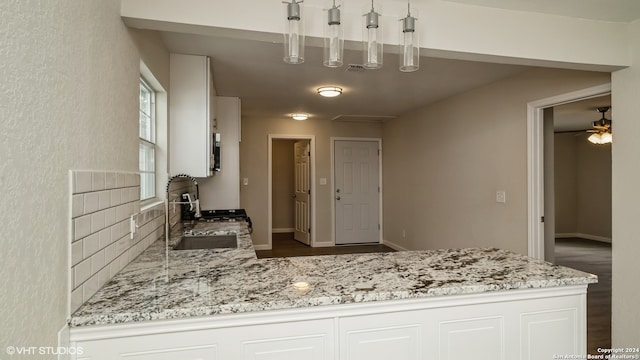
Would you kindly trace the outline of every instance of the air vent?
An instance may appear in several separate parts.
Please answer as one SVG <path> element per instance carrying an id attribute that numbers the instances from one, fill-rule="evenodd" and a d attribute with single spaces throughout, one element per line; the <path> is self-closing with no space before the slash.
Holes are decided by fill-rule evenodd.
<path id="1" fill-rule="evenodd" d="M 355 64 L 351 64 L 347 65 L 344 71 L 347 72 L 363 72 L 365 69 L 363 65 Z"/>

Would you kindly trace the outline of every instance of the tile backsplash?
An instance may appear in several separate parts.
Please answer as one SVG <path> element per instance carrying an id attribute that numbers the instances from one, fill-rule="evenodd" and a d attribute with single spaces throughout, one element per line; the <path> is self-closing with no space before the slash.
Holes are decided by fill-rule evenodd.
<path id="1" fill-rule="evenodd" d="M 141 212 L 140 197 L 140 177 L 138 173 L 98 171 L 71 171 L 70 178 L 72 188 L 71 195 L 71 269 L 70 273 L 71 291 L 71 314 L 75 311 L 123 268 L 154 242 L 164 236 L 164 204 L 158 204 Z M 137 229 L 132 240 L 130 236 L 130 219 L 133 214 L 136 219 Z"/>

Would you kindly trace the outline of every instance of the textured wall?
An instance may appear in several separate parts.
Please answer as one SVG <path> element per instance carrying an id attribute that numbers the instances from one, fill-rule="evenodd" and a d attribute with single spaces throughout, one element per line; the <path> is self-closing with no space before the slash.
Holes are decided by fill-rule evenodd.
<path id="1" fill-rule="evenodd" d="M 610 74 L 549 69 L 534 69 L 452 97 L 388 122 L 384 126 L 383 168 L 384 203 L 384 239 L 410 249 L 422 249 L 472 247 L 497 247 L 527 254 L 527 179 L 526 114 L 528 102 L 609 82 Z M 506 190 L 506 204 L 495 203 L 496 190 Z"/>
<path id="2" fill-rule="evenodd" d="M 614 244 L 612 248 L 612 343 L 614 347 L 638 346 L 640 342 L 640 332 L 637 327 L 640 322 L 640 285 L 638 281 L 638 263 L 640 255 L 640 234 L 638 230 L 638 219 L 640 212 L 640 192 L 637 187 L 640 182 L 640 163 L 637 158 L 640 153 L 640 143 L 637 138 L 640 133 L 640 122 L 637 117 L 640 112 L 640 102 L 637 97 L 640 92 L 640 43 L 634 41 L 631 50 L 631 54 L 634 65 L 629 68 L 612 73 L 612 106 L 616 115 L 613 125 L 614 139 L 612 146 L 612 190 L 613 208 L 612 212 L 613 224 L 612 236 Z M 640 20 L 630 25 L 630 36 L 634 39 L 640 39 Z"/>
<path id="3" fill-rule="evenodd" d="M 3 191 L 3 208 L 12 210 L 0 212 L 0 222 L 3 226 L 0 242 L 0 320 L 0 348 L 10 345 L 21 346 L 56 346 L 57 332 L 65 325 L 69 298 L 68 276 L 70 264 L 69 224 L 70 210 L 69 169 L 95 169 L 134 172 L 138 170 L 138 141 L 137 137 L 139 58 L 138 52 L 119 16 L 120 0 L 87 1 L 83 0 L 8 0 L 0 2 L 0 180 Z"/>

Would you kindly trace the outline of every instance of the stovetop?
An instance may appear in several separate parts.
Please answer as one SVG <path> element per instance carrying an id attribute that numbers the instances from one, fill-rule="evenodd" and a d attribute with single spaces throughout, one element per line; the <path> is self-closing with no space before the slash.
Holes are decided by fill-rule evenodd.
<path id="1" fill-rule="evenodd" d="M 202 210 L 201 213 L 203 219 L 224 220 L 244 220 L 248 217 L 245 209 L 224 209 L 220 210 Z"/>

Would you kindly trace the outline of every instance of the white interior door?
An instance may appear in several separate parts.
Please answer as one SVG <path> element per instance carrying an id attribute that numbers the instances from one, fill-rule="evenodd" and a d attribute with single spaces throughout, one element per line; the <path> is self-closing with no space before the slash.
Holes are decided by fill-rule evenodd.
<path id="1" fill-rule="evenodd" d="M 380 243 L 379 199 L 380 195 L 379 172 L 379 143 L 375 141 L 352 141 L 340 140 L 334 142 L 335 206 L 335 244 L 376 243 Z"/>
<path id="2" fill-rule="evenodd" d="M 295 203 L 294 214 L 295 232 L 294 237 L 296 240 L 308 245 L 310 244 L 310 211 L 310 174 L 310 142 L 307 140 L 299 140 L 294 143 L 295 165 Z"/>

